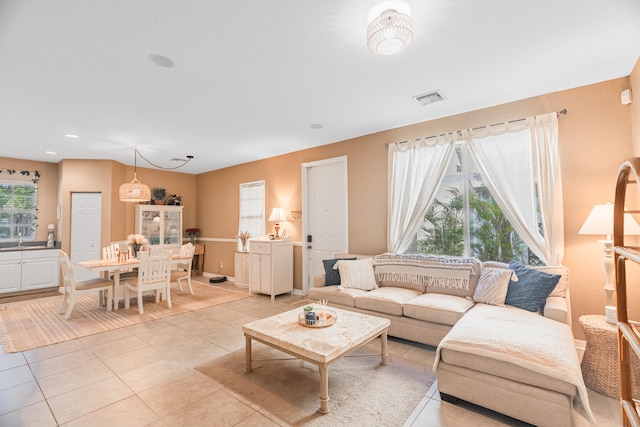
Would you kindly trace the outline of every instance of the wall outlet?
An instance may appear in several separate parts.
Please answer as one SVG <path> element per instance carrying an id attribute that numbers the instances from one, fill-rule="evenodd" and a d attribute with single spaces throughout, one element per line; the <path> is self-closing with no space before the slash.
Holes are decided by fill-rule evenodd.
<path id="1" fill-rule="evenodd" d="M 222 261 L 220 261 L 218 267 L 219 271 L 221 271 L 224 267 L 224 265 Z"/>

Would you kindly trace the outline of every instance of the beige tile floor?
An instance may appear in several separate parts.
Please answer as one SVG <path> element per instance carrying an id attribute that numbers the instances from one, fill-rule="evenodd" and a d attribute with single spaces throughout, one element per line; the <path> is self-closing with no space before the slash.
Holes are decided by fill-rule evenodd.
<path id="1" fill-rule="evenodd" d="M 290 309 L 305 302 L 300 296 L 280 295 L 273 304 L 269 296 L 257 295 L 250 298 L 168 318 L 144 323 L 20 353 L 0 354 L 0 426 L 205 426 L 273 426 L 287 424 L 195 370 L 195 366 L 244 347 L 241 325 L 257 318 L 255 313 L 261 313 L 261 317 Z M 525 424 L 484 409 L 462 402 L 455 406 L 441 401 L 435 383 L 407 420 L 399 420 L 399 424 L 407 427 L 472 425 L 477 426 L 520 426 Z M 600 426 L 620 426 L 619 402 L 590 391 L 590 401 Z M 400 340 L 390 339 L 389 352 L 432 364 L 435 353 L 432 348 Z M 232 287 L 229 283 L 218 286 Z"/>

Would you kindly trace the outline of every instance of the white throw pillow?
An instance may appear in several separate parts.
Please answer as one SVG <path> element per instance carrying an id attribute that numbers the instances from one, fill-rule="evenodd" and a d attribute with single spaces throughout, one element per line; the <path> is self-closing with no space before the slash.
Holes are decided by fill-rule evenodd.
<path id="1" fill-rule="evenodd" d="M 348 288 L 352 288 L 364 290 L 372 290 L 378 288 L 376 281 L 373 266 L 373 262 L 371 258 L 365 258 L 367 259 L 355 260 L 338 260 L 333 268 L 338 270 L 340 274 L 341 282 L 339 289 Z"/>
<path id="2" fill-rule="evenodd" d="M 483 267 L 473 296 L 473 300 L 478 303 L 482 303 L 499 306 L 504 306 L 506 296 L 509 284 L 513 274 L 513 282 L 517 281 L 514 271 L 510 269 L 495 268 Z"/>

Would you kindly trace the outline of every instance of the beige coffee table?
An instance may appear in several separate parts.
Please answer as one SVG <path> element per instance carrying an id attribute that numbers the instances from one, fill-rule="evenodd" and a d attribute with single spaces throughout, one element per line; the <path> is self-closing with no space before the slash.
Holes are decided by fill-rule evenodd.
<path id="1" fill-rule="evenodd" d="M 335 324 L 324 328 L 311 328 L 298 324 L 298 316 L 303 307 L 246 324 L 242 327 L 246 340 L 246 359 L 245 372 L 252 372 L 252 339 L 289 354 L 295 357 L 318 366 L 320 375 L 320 413 L 328 413 L 328 366 L 340 359 L 347 353 L 371 341 L 377 337 L 381 336 L 381 365 L 387 365 L 387 333 L 390 321 L 386 319 L 339 309 L 329 308 L 337 314 L 337 320 Z"/>

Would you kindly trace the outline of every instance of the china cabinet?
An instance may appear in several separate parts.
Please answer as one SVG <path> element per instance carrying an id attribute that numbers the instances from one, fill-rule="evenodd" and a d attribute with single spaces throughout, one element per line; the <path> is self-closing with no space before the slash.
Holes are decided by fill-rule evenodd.
<path id="1" fill-rule="evenodd" d="M 182 210 L 184 206 L 154 205 L 136 205 L 135 216 L 135 226 L 136 234 L 142 234 L 148 239 L 150 245 L 159 246 L 169 248 L 179 248 L 182 242 L 183 216 Z"/>

